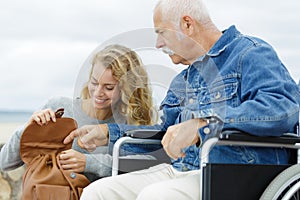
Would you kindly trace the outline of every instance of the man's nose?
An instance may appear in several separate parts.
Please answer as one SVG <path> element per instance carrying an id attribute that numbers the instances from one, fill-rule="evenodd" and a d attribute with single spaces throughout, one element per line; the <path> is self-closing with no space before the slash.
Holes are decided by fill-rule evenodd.
<path id="1" fill-rule="evenodd" d="M 156 41 L 156 48 L 160 49 L 161 48 L 165 46 L 164 38 L 162 36 L 158 35 Z"/>

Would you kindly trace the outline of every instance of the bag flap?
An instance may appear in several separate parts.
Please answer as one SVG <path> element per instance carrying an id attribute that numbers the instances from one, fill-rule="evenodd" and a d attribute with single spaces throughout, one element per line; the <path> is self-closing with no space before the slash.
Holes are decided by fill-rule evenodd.
<path id="1" fill-rule="evenodd" d="M 49 121 L 47 125 L 41 126 L 34 122 L 28 125 L 25 129 L 21 137 L 20 144 L 20 156 L 24 163 L 29 164 L 32 159 L 39 155 L 43 155 L 51 153 L 58 153 L 65 150 L 72 148 L 72 142 L 66 145 L 62 143 L 64 139 L 69 133 L 77 128 L 77 123 L 73 118 L 68 118 L 62 117 L 64 118 L 56 118 L 56 122 Z"/>

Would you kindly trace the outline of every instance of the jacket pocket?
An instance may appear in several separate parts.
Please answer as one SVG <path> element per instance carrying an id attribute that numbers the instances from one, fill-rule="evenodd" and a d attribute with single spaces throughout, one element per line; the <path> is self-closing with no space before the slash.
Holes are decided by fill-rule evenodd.
<path id="1" fill-rule="evenodd" d="M 185 95 L 186 91 L 187 90 L 174 89 L 174 91 L 170 92 L 168 92 L 168 93 L 164 99 L 163 100 L 161 104 L 161 107 L 167 106 L 170 107 L 176 107 L 181 105 L 184 100 Z"/>
<path id="2" fill-rule="evenodd" d="M 202 97 L 201 104 L 205 105 L 208 104 L 220 103 L 222 102 L 229 101 L 232 106 L 235 106 L 237 103 L 237 99 L 238 87 L 239 83 L 237 77 L 237 75 L 233 75 L 231 76 L 226 78 L 226 77 L 214 82 L 210 85 L 204 88 L 204 91 Z"/>
<path id="3" fill-rule="evenodd" d="M 184 96 L 174 96 L 169 93 L 163 101 L 162 101 L 160 109 L 161 109 L 163 113 L 161 117 L 161 120 L 163 125 L 165 129 L 171 125 L 175 124 L 176 121 L 178 116 L 182 109 L 182 105 L 184 101 Z"/>

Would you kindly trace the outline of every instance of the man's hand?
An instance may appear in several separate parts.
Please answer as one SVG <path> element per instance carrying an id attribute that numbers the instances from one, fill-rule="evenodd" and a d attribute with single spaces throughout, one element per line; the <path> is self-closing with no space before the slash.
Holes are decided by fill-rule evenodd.
<path id="1" fill-rule="evenodd" d="M 163 138 L 162 143 L 163 146 L 166 152 L 171 158 L 176 159 L 180 158 L 185 156 L 185 153 L 183 151 L 184 148 L 192 145 L 197 143 L 199 139 L 198 133 L 198 129 L 208 124 L 204 120 L 198 119 L 192 119 L 187 121 L 186 121 L 169 127 Z"/>
<path id="2" fill-rule="evenodd" d="M 79 128 L 73 131 L 65 138 L 63 143 L 66 144 L 71 142 L 76 137 L 78 137 L 78 144 L 81 148 L 85 148 L 89 151 L 91 151 L 95 150 L 97 146 L 101 146 L 109 144 L 108 143 L 108 128 L 106 124 L 101 124 L 97 125 L 86 125 Z"/>

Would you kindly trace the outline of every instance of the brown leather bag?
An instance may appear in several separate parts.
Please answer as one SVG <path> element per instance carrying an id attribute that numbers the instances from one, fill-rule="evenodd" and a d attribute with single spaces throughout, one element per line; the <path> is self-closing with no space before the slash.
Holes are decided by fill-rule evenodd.
<path id="1" fill-rule="evenodd" d="M 60 152 L 71 148 L 72 143 L 65 145 L 63 142 L 64 138 L 73 130 L 77 129 L 77 122 L 71 118 L 60 117 L 63 115 L 63 109 L 59 109 L 56 113 L 56 118 L 57 120 L 54 124 L 51 120 L 47 125 L 41 126 L 36 123 L 32 123 L 26 127 L 21 137 L 20 150 L 20 154 L 23 161 L 27 167 L 23 177 L 22 194 L 22 200 L 79 200 L 81 194 L 84 187 L 87 186 L 90 182 L 83 174 L 77 173 L 62 169 L 58 161 L 58 156 Z"/>

